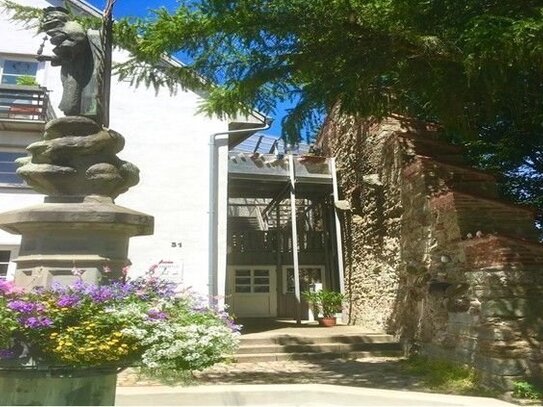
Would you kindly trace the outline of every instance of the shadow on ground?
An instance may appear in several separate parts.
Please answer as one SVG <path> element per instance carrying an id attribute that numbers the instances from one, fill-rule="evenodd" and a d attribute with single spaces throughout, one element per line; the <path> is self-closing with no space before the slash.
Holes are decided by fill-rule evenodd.
<path id="1" fill-rule="evenodd" d="M 243 326 L 241 332 L 243 335 L 248 334 L 264 332 L 269 332 L 271 336 L 274 331 L 289 328 L 294 328 L 298 329 L 303 328 L 314 328 L 318 326 L 318 322 L 311 323 L 303 322 L 305 323 L 297 326 L 296 321 L 287 319 L 259 318 L 240 318 L 235 321 Z"/>
<path id="2" fill-rule="evenodd" d="M 196 374 L 196 384 L 204 385 L 209 384 L 301 384 L 306 383 L 323 384 L 405 390 L 426 390 L 420 377 L 409 375 L 403 367 L 402 362 L 395 358 L 394 360 L 371 361 L 355 360 L 342 360 L 299 362 L 295 361 L 283 362 L 249 363 L 243 364 L 221 365 Z"/>

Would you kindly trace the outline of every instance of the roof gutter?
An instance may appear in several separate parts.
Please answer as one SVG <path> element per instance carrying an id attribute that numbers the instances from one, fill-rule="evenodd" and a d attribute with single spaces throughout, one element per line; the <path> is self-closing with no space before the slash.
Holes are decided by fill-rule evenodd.
<path id="1" fill-rule="evenodd" d="M 209 223 L 209 258 L 208 281 L 210 304 L 223 309 L 225 304 L 226 288 L 226 270 L 227 266 L 226 257 L 226 238 L 228 185 L 227 176 L 224 183 L 219 186 L 219 176 L 222 165 L 222 171 L 227 174 L 228 170 L 228 164 L 227 160 L 221 160 L 219 156 L 219 149 L 222 147 L 228 147 L 229 136 L 234 134 L 251 133 L 268 130 L 271 126 L 273 121 L 266 117 L 261 126 L 250 128 L 233 130 L 214 133 L 210 135 L 210 177 L 209 206 L 210 210 Z M 219 231 L 221 228 L 225 232 L 219 237 Z M 221 236 L 221 242 L 218 241 Z"/>

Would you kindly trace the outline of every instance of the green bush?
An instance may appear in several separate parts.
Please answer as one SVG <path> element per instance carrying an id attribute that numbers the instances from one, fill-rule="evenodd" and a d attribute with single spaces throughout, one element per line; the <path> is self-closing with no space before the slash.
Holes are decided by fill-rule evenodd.
<path id="1" fill-rule="evenodd" d="M 516 398 L 536 400 L 543 399 L 543 394 L 541 390 L 535 385 L 526 381 L 517 381 L 513 383 L 513 390 L 512 395 Z"/>
<path id="2" fill-rule="evenodd" d="M 407 372 L 416 375 L 421 376 L 424 383 L 431 390 L 447 393 L 468 395 L 489 396 L 494 396 L 495 394 L 487 389 L 482 388 L 479 383 L 479 377 L 474 369 L 463 365 L 454 363 L 445 360 L 425 358 L 427 357 L 416 356 L 406 360 L 404 366 Z"/>
<path id="3" fill-rule="evenodd" d="M 16 84 L 18 85 L 29 86 L 33 86 L 38 85 L 37 81 L 36 81 L 35 77 L 28 75 L 22 75 L 16 78 Z"/>
<path id="4" fill-rule="evenodd" d="M 337 313 L 342 311 L 343 303 L 345 296 L 339 292 L 324 290 L 313 292 L 306 291 L 302 293 L 303 297 L 310 303 L 313 309 L 313 312 L 316 316 L 321 313 L 323 317 L 333 317 Z"/>

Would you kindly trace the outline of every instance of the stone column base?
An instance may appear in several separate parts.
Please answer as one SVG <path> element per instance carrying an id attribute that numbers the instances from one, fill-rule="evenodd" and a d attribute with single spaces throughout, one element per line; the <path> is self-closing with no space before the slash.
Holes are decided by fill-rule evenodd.
<path id="1" fill-rule="evenodd" d="M 127 259 L 129 238 L 138 235 L 149 235 L 153 233 L 154 217 L 115 205 L 110 199 L 77 202 L 48 202 L 38 205 L 0 214 L 0 228 L 14 234 L 20 234 L 22 238 L 19 256 L 15 261 L 17 265 L 15 284 L 27 290 L 37 286 L 48 287 L 54 282 L 69 284 L 79 279 L 93 283 L 105 282 L 121 278 L 123 268 L 131 263 Z"/>

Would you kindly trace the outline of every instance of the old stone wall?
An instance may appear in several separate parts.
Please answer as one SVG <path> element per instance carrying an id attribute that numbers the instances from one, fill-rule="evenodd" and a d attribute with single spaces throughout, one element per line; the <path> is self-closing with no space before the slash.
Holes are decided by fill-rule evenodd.
<path id="1" fill-rule="evenodd" d="M 401 192 L 399 183 L 400 163 L 393 153 L 394 146 L 385 147 L 395 129 L 382 127 L 378 134 L 370 132 L 371 124 L 349 117 L 343 117 L 337 120 L 329 120 L 323 131 L 322 146 L 337 158 L 337 169 L 341 198 L 351 202 L 352 212 L 343 215 L 345 279 L 349 301 L 349 315 L 351 323 L 379 330 L 385 330 L 396 298 L 399 285 L 397 270 L 400 266 L 400 230 L 402 210 L 400 196 Z"/>
<path id="2" fill-rule="evenodd" d="M 346 288 L 351 301 L 350 322 L 395 334 L 414 349 L 431 356 L 446 358 L 476 366 L 489 384 L 508 387 L 513 380 L 528 376 L 541 377 L 543 357 L 540 342 L 543 337 L 543 248 L 535 239 L 533 216 L 531 210 L 500 201 L 494 177 L 465 165 L 461 149 L 441 142 L 436 126 L 396 117 L 376 122 L 333 114 L 328 119 L 318 141 L 329 155 L 336 157 L 342 198 L 351 201 L 352 212 L 343 217 Z"/>

